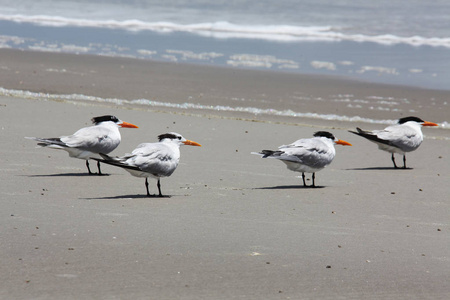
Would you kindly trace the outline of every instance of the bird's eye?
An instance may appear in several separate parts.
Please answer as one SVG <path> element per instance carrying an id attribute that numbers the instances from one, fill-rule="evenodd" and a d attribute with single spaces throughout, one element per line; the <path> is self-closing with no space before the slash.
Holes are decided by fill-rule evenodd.
<path id="1" fill-rule="evenodd" d="M 179 135 L 178 139 L 181 140 L 181 137 Z"/>

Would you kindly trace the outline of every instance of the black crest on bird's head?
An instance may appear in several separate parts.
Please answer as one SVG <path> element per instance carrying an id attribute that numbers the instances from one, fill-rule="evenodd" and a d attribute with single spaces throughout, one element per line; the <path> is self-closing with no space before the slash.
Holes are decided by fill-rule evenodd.
<path id="1" fill-rule="evenodd" d="M 159 141 L 161 141 L 165 139 L 177 139 L 181 140 L 181 136 L 174 133 L 164 133 L 166 134 L 162 134 L 158 136 Z"/>
<path id="2" fill-rule="evenodd" d="M 92 118 L 91 121 L 96 125 L 103 122 L 110 121 L 114 122 L 115 123 L 119 122 L 119 119 L 117 117 L 110 115 L 103 115 L 105 116 L 100 116 Z"/>
<path id="3" fill-rule="evenodd" d="M 399 119 L 398 124 L 403 124 L 409 121 L 413 121 L 418 123 L 422 123 L 425 122 L 421 119 L 417 117 L 411 116 L 407 117 L 406 117 Z"/>
<path id="4" fill-rule="evenodd" d="M 323 137 L 328 138 L 332 140 L 335 140 L 335 138 L 333 134 L 329 132 L 325 131 L 317 131 L 319 132 L 315 132 L 313 136 L 316 137 Z"/>

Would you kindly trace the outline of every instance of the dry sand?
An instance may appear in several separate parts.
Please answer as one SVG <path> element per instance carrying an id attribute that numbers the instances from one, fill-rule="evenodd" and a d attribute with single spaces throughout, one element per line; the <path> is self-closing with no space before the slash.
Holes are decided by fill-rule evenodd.
<path id="1" fill-rule="evenodd" d="M 338 128 L 330 129 L 330 122 L 313 121 L 313 126 L 293 126 L 290 120 L 278 124 L 264 120 L 258 122 L 222 117 L 96 104 L 74 103 L 17 98 L 0 96 L 0 104 L 2 145 L 0 159 L 1 204 L 0 299 L 392 299 L 446 299 L 450 298 L 449 171 L 450 150 L 447 130 L 425 128 L 425 134 L 442 138 L 425 140 L 420 148 L 407 156 L 410 170 L 395 170 L 391 168 L 390 154 L 376 150 L 376 146 L 347 132 L 357 124 L 340 122 Z M 87 176 L 83 160 L 70 159 L 65 152 L 35 147 L 25 136 L 51 137 L 69 134 L 88 124 L 91 117 L 110 113 L 138 125 L 140 129 L 122 129 L 122 143 L 112 154 L 120 155 L 131 150 L 140 143 L 155 141 L 158 134 L 175 130 L 204 147 L 183 147 L 180 165 L 172 177 L 162 180 L 162 190 L 171 198 L 145 198 L 144 180 L 133 177 L 122 170 L 106 165 L 102 168 L 109 176 Z M 108 58 L 18 52 L 1 50 L 2 64 L 12 64 L 0 70 L 0 78 L 4 88 L 138 99 L 144 70 L 116 79 Z M 153 85 L 147 81 L 148 93 L 161 100 L 185 101 L 180 95 L 202 90 L 211 95 L 243 92 L 248 98 L 260 92 L 257 84 L 242 85 L 233 90 L 224 73 L 231 72 L 250 81 L 253 72 L 235 70 L 153 63 Z M 340 138 L 353 143 L 353 147 L 338 147 L 335 161 L 316 176 L 317 189 L 301 188 L 301 179 L 278 161 L 260 159 L 249 152 L 278 146 L 312 134 L 320 128 L 326 128 Z M 365 84 L 318 77 L 355 93 L 364 93 Z M 255 72 L 256 76 L 269 76 L 274 92 L 291 76 Z M 66 74 L 47 72 L 51 77 L 32 75 L 33 62 L 40 60 L 40 69 L 66 69 Z M 97 81 L 95 85 L 87 85 L 89 73 L 83 63 L 98 68 L 91 77 Z M 121 60 L 122 71 L 137 63 L 132 60 Z M 186 80 L 182 75 L 191 67 L 193 71 Z M 12 54 L 22 56 L 20 60 L 10 60 Z M 150 181 L 152 193 L 156 188 L 155 181 Z M 98 69 L 112 76 L 105 78 Z M 378 86 L 378 93 L 389 93 Z M 443 121 L 425 116 L 431 121 Z M 311 94 L 317 93 L 313 84 Z M 401 90 L 405 88 L 382 87 Z"/>

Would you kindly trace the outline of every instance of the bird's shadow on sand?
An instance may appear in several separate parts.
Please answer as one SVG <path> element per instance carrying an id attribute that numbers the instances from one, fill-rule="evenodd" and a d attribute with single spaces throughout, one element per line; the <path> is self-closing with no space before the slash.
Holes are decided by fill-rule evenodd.
<path id="1" fill-rule="evenodd" d="M 47 174 L 29 175 L 25 175 L 28 177 L 93 177 L 91 178 L 100 177 L 106 177 L 111 175 L 109 174 L 104 174 L 98 175 L 97 173 L 93 174 L 83 173 L 59 173 L 55 174 Z"/>
<path id="2" fill-rule="evenodd" d="M 308 186 L 290 185 L 286 185 L 284 186 L 280 186 L 266 187 L 252 188 L 255 190 L 281 190 L 286 189 L 284 190 L 291 189 L 321 189 L 327 187 L 325 186 Z"/>
<path id="3" fill-rule="evenodd" d="M 79 199 L 86 200 L 114 200 L 133 199 L 167 199 L 172 197 L 172 195 L 165 195 L 161 196 L 155 195 L 148 196 L 143 194 L 137 194 L 132 195 L 125 195 L 109 196 L 101 197 L 85 198 L 81 198 Z"/>
<path id="4" fill-rule="evenodd" d="M 404 168 L 386 167 L 367 167 L 363 168 L 349 168 L 344 170 L 348 170 L 355 171 L 368 170 L 413 170 L 413 168 L 408 168 L 410 167 Z"/>

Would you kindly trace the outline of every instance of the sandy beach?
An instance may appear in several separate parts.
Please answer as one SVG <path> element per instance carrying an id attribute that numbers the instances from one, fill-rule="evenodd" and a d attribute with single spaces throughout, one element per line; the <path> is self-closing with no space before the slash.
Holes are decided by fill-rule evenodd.
<path id="1" fill-rule="evenodd" d="M 384 125 L 211 110 L 188 110 L 175 107 L 154 107 L 83 101 L 2 95 L 0 101 L 2 147 L 0 159 L 1 203 L 1 299 L 446 299 L 450 297 L 449 207 L 450 133 L 448 129 L 424 128 L 425 140 L 418 150 L 407 155 L 408 170 L 393 170 L 389 153 L 378 151 L 375 145 L 346 131 L 359 126 L 368 129 L 380 129 Z M 0 49 L 0 88 L 63 95 L 73 94 L 130 100 L 143 98 L 181 104 L 185 102 L 237 106 L 240 99 L 254 100 L 254 107 L 285 109 L 352 115 L 352 109 L 319 101 L 294 102 L 297 96 L 328 99 L 333 95 L 350 94 L 362 99 L 373 96 L 407 98 L 402 115 L 414 109 L 413 114 L 433 123 L 448 121 L 448 91 L 434 91 L 353 81 L 338 78 L 154 62 L 129 59 L 32 52 Z M 70 134 L 89 124 L 92 117 L 110 114 L 137 125 L 140 129 L 121 129 L 122 143 L 112 154 L 121 155 L 132 150 L 140 143 L 156 141 L 159 134 L 175 130 L 204 147 L 181 147 L 181 164 L 172 176 L 162 180 L 162 191 L 171 198 L 146 198 L 143 179 L 133 177 L 123 170 L 105 165 L 101 168 L 108 176 L 88 176 L 82 160 L 72 159 L 64 152 L 36 147 L 26 136 L 53 137 Z M 249 152 L 275 148 L 325 129 L 351 143 L 354 147 L 336 147 L 337 155 L 332 164 L 316 175 L 317 188 L 302 188 L 300 175 L 289 171 L 280 161 L 260 159 Z M 360 111 L 359 116 L 377 119 L 395 119 L 402 116 L 396 111 Z M 150 180 L 151 193 L 156 193 L 156 181 Z"/>

